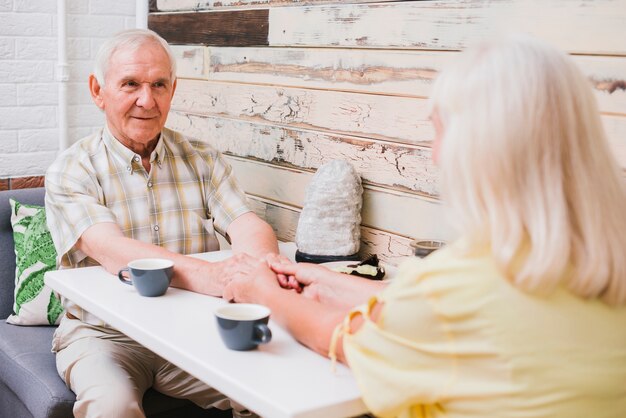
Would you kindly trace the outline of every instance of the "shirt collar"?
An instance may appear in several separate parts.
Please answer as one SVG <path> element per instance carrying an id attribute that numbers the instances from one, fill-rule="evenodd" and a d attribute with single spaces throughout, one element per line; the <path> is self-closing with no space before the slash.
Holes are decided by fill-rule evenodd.
<path id="1" fill-rule="evenodd" d="M 165 139 L 165 135 L 163 129 L 160 134 L 159 139 L 155 148 L 151 155 L 150 160 L 151 164 L 156 161 L 157 165 L 161 167 L 163 159 L 165 158 L 165 144 L 164 146 Z"/>
<path id="2" fill-rule="evenodd" d="M 107 146 L 112 150 L 113 154 L 123 162 L 130 174 L 131 174 L 141 166 L 141 157 L 133 151 L 125 146 L 118 140 L 113 135 L 106 124 L 105 126 L 102 137 Z M 161 131 L 157 144 L 150 157 L 150 164 L 156 161 L 159 168 L 161 167 L 163 158 L 165 153 L 164 144 L 164 135 Z"/>

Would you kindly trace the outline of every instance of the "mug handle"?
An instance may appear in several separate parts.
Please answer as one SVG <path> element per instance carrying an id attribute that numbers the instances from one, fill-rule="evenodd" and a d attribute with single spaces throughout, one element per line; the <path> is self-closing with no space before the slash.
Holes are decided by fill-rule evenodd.
<path id="1" fill-rule="evenodd" d="M 267 324 L 261 323 L 257 323 L 254 327 L 254 342 L 258 344 L 265 344 L 270 342 L 272 338 L 272 333 L 270 329 Z"/>
<path id="2" fill-rule="evenodd" d="M 122 273 L 126 271 L 127 272 L 129 272 L 129 268 L 127 267 L 125 267 L 118 272 L 118 279 L 123 283 L 128 285 L 132 285 L 132 279 L 125 279 Z"/>

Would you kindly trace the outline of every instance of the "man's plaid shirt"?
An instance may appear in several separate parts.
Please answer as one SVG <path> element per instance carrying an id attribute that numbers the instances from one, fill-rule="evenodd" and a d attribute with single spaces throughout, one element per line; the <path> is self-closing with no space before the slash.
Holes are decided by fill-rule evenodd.
<path id="1" fill-rule="evenodd" d="M 224 235 L 231 221 L 250 210 L 245 195 L 236 183 L 230 166 L 219 152 L 206 143 L 189 140 L 181 134 L 168 129 L 163 130 L 157 145 L 150 158 L 151 170 L 147 173 L 141 163 L 141 158 L 114 138 L 108 129 L 103 130 L 78 142 L 60 155 L 46 172 L 46 212 L 50 231 L 57 250 L 57 265 L 61 268 L 79 267 L 98 264 L 74 247 L 77 241 L 85 230 L 96 223 L 111 222 L 117 223 L 127 237 L 161 246 L 176 253 L 187 254 L 217 250 L 219 246 L 214 231 Z M 70 302 L 65 300 L 67 310 L 80 319 L 98 325 L 102 323 Z"/>

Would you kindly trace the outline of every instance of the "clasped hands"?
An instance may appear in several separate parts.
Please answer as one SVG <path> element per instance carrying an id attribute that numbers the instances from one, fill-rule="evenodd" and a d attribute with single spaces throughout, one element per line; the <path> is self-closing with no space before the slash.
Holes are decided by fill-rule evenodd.
<path id="1" fill-rule="evenodd" d="M 262 259 L 246 260 L 250 268 L 246 273 L 235 275 L 225 286 L 223 293 L 223 298 L 229 301 L 245 303 L 252 303 L 269 304 L 269 299 L 282 292 L 289 291 L 300 293 L 305 297 L 315 300 L 320 301 L 330 296 L 332 288 L 326 285 L 335 273 L 324 267 L 307 263 L 294 263 L 284 256 L 277 254 L 271 254 Z"/>

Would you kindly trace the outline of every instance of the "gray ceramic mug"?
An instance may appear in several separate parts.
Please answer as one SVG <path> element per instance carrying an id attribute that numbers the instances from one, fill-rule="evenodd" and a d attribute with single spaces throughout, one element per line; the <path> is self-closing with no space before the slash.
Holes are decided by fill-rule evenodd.
<path id="1" fill-rule="evenodd" d="M 415 256 L 422 258 L 427 256 L 431 253 L 439 249 L 445 245 L 445 241 L 435 240 L 430 239 L 428 240 L 414 240 L 410 242 L 410 246 L 413 251 Z"/>
<path id="2" fill-rule="evenodd" d="M 267 324 L 271 313 L 269 309 L 263 305 L 251 304 L 230 304 L 219 307 L 215 310 L 215 314 L 220 335 L 226 346 L 231 349 L 241 351 L 254 349 L 260 344 L 265 344 L 271 341 L 272 334 Z"/>
<path id="3" fill-rule="evenodd" d="M 167 259 L 153 258 L 146 258 L 134 260 L 128 263 L 128 267 L 121 269 L 118 273 L 118 277 L 121 282 L 130 285 L 134 285 L 138 293 L 143 296 L 153 297 L 163 295 L 167 290 L 170 284 L 173 273 L 173 261 Z M 129 278 L 125 278 L 122 272 L 128 272 Z"/>

